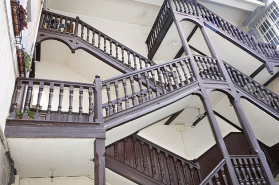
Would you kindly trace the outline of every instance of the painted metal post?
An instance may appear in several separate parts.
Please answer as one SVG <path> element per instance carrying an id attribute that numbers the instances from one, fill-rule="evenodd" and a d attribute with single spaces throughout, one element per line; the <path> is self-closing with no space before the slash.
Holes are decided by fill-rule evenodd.
<path id="1" fill-rule="evenodd" d="M 97 138 L 96 139 L 94 143 L 94 179 L 95 185 L 103 185 L 107 184 L 105 182 L 105 139 Z"/>
<path id="2" fill-rule="evenodd" d="M 179 21 L 175 12 L 175 8 L 173 3 L 172 0 L 169 0 L 169 2 L 173 16 L 173 20 L 175 24 L 179 34 L 185 53 L 189 56 L 191 65 L 195 76 L 199 83 L 199 85 L 201 89 L 201 99 L 206 110 L 208 114 L 208 117 L 216 142 L 220 149 L 226 162 L 231 179 L 231 180 L 234 185 L 238 185 L 239 184 L 229 155 L 224 141 L 216 119 L 211 105 L 209 99 L 209 97 L 206 90 L 202 80 L 196 67 L 194 58 L 191 51 L 186 38 L 184 34 L 183 29 L 181 25 L 180 20 Z"/>
<path id="3" fill-rule="evenodd" d="M 265 154 L 263 152 L 260 147 L 249 122 L 242 107 L 240 102 L 240 98 L 236 98 L 238 99 L 232 99 L 230 100 L 232 105 L 233 105 L 235 111 L 241 125 L 241 126 L 253 152 L 254 153 L 258 153 L 263 169 L 263 171 L 267 179 L 266 180 L 270 183 L 266 183 L 272 185 L 276 185 L 276 183 L 268 164 L 266 158 Z"/>

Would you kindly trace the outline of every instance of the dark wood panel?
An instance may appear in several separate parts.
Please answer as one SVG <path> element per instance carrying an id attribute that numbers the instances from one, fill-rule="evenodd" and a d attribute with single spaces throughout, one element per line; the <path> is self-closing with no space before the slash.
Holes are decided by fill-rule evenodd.
<path id="1" fill-rule="evenodd" d="M 201 183 L 199 168 L 195 162 L 186 160 L 179 156 L 137 135 L 133 134 L 106 147 L 106 155 L 110 157 L 111 160 L 115 160 L 130 168 L 139 172 L 163 184 L 187 184 L 192 185 Z M 132 175 L 128 174 L 126 175 L 114 168 L 114 172 L 118 173 L 131 180 Z"/>

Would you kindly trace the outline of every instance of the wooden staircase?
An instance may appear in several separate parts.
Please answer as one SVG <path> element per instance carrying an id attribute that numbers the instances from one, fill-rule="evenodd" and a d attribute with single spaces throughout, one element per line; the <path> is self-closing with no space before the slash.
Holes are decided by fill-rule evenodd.
<path id="1" fill-rule="evenodd" d="M 279 54 L 276 49 L 276 46 L 272 44 L 262 43 L 257 41 L 254 36 L 247 33 L 242 30 L 211 11 L 195 0 L 171 0 L 175 7 L 175 10 L 178 15 L 183 15 L 189 20 L 193 20 L 197 22 L 201 22 L 218 34 L 236 45 L 252 55 L 262 62 L 266 64 L 267 70 L 271 73 L 274 66 L 278 66 L 279 62 Z M 149 53 L 147 58 L 152 59 L 166 35 L 168 30 L 173 22 L 170 7 L 168 0 L 165 0 L 157 17 L 146 41 L 147 46 Z"/>

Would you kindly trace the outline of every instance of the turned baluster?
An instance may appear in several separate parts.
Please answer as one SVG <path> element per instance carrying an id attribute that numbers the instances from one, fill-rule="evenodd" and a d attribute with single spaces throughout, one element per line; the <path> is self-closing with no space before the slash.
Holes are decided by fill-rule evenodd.
<path id="1" fill-rule="evenodd" d="M 14 95 L 15 93 L 15 99 L 13 105 L 12 114 L 11 112 L 10 118 L 15 119 L 16 117 L 16 113 L 18 102 L 19 97 L 22 85 L 22 81 L 20 79 L 17 83 L 16 89 Z"/>
<path id="2" fill-rule="evenodd" d="M 181 73 L 178 66 L 177 62 L 176 62 L 172 64 L 173 66 L 173 68 L 174 66 L 178 75 L 179 81 L 180 81 L 179 86 L 185 86 L 184 82 L 183 81 Z"/>
<path id="3" fill-rule="evenodd" d="M 163 94 L 166 94 L 166 89 L 164 81 L 163 83 L 163 78 L 161 69 L 159 68 L 157 68 L 157 71 L 159 79 L 160 84 L 163 90 Z"/>
<path id="4" fill-rule="evenodd" d="M 249 180 L 247 177 L 246 171 L 245 170 L 243 166 L 243 163 L 241 158 L 236 159 L 238 160 L 240 169 L 240 171 L 241 171 L 243 178 L 244 176 L 243 181 L 246 185 L 250 185 Z"/>
<path id="5" fill-rule="evenodd" d="M 175 10 L 178 11 L 180 11 L 178 9 L 177 0 L 173 0 L 173 2 L 175 6 Z"/>
<path id="6" fill-rule="evenodd" d="M 241 85 L 239 81 L 238 77 L 235 70 L 233 68 L 232 70 L 232 74 L 234 79 L 238 86 L 242 86 Z"/>
<path id="7" fill-rule="evenodd" d="M 169 73 L 166 67 L 167 66 L 163 66 L 163 73 L 166 78 L 167 82 L 168 82 L 168 86 L 170 91 L 173 91 L 173 87 L 171 79 L 169 75 Z"/>
<path id="8" fill-rule="evenodd" d="M 144 91 L 142 87 L 142 78 L 141 74 L 138 74 L 137 78 L 138 76 L 138 82 L 140 90 L 140 101 L 139 102 L 140 104 L 146 102 L 146 100 L 144 96 Z"/>
<path id="9" fill-rule="evenodd" d="M 190 84 L 191 83 L 188 77 L 184 64 L 184 60 L 180 60 L 182 61 L 178 61 L 182 69 L 185 79 L 185 85 Z"/>
<path id="10" fill-rule="evenodd" d="M 252 185 L 256 185 L 256 184 L 253 177 L 250 169 L 249 164 L 247 160 L 247 158 L 242 159 L 244 160 L 244 164 L 247 172 L 248 173 L 247 177 L 249 181 L 250 181 Z"/>
<path id="11" fill-rule="evenodd" d="M 253 90 L 251 88 L 251 84 L 248 82 L 247 77 L 243 76 L 243 80 L 245 85 L 250 93 L 253 94 Z"/>
<path id="12" fill-rule="evenodd" d="M 130 55 L 130 51 L 128 49 L 127 53 L 128 57 L 128 65 L 131 69 L 131 62 Z"/>
<path id="13" fill-rule="evenodd" d="M 143 160 L 143 173 L 145 173 L 147 165 L 147 163 L 145 153 L 145 148 L 144 143 L 145 142 L 141 141 L 141 149 Z"/>
<path id="14" fill-rule="evenodd" d="M 130 78 L 130 82 L 132 91 L 132 100 L 133 106 L 134 106 L 138 105 L 137 100 L 137 98 L 135 90 L 134 81 L 134 77 L 132 76 L 128 77 Z"/>
<path id="15" fill-rule="evenodd" d="M 73 105 L 72 107 L 73 103 L 73 98 L 74 86 L 70 86 L 69 91 L 69 104 L 68 117 L 68 121 L 71 122 L 72 122 L 72 121 Z"/>
<path id="16" fill-rule="evenodd" d="M 181 12 L 187 13 L 187 9 L 184 2 L 182 1 L 181 3 L 183 7 L 184 11 Z"/>
<path id="17" fill-rule="evenodd" d="M 49 22 L 47 28 L 49 30 L 51 30 L 51 25 L 52 17 L 53 17 L 52 13 L 49 13 Z"/>
<path id="18" fill-rule="evenodd" d="M 254 95 L 258 98 L 258 94 L 255 87 L 253 83 L 253 80 L 248 78 L 247 80 L 251 87 L 252 93 Z"/>
<path id="19" fill-rule="evenodd" d="M 230 66 L 225 63 L 225 66 L 230 77 L 233 83 L 235 83 L 235 81 L 232 75 L 232 71 L 231 73 L 232 70 Z"/>
<path id="20" fill-rule="evenodd" d="M 258 97 L 257 98 L 262 100 L 263 101 L 264 101 L 264 97 L 263 97 L 258 84 L 254 82 L 252 83 L 256 85 L 253 86 L 255 86 L 257 94 L 258 94 Z"/>
<path id="21" fill-rule="evenodd" d="M 73 21 L 74 20 L 70 19 L 70 23 L 69 34 L 71 35 L 73 31 Z"/>
<path id="22" fill-rule="evenodd" d="M 222 166 L 220 170 L 221 170 L 222 177 L 223 181 L 225 184 L 226 185 L 228 185 L 227 176 L 226 178 L 224 167 Z"/>
<path id="23" fill-rule="evenodd" d="M 178 1 L 179 10 L 177 11 L 183 12 L 183 11 L 180 0 L 178 0 Z"/>
<path id="24" fill-rule="evenodd" d="M 115 46 L 116 54 L 116 58 L 118 61 L 118 45 L 115 41 Z"/>
<path id="25" fill-rule="evenodd" d="M 189 2 L 190 8 L 191 6 L 192 15 L 196 15 L 196 13 L 193 5 L 192 2 Z"/>
<path id="26" fill-rule="evenodd" d="M 107 83 L 106 86 L 108 101 L 108 113 L 110 116 L 113 112 L 112 107 L 111 95 L 110 88 L 110 83 Z"/>
<path id="27" fill-rule="evenodd" d="M 261 185 L 260 179 L 261 180 L 258 176 L 256 169 L 254 165 L 254 162 L 252 158 L 249 158 L 249 160 L 252 172 L 253 172 L 255 178 L 255 182 L 256 181 L 258 185 Z"/>
<path id="28" fill-rule="evenodd" d="M 101 36 L 102 36 L 100 32 L 99 31 L 97 37 L 98 35 L 98 47 L 100 50 L 101 44 Z"/>
<path id="29" fill-rule="evenodd" d="M 89 26 L 85 27 L 87 28 L 87 38 L 86 39 L 88 43 L 89 41 L 89 37 L 90 31 Z"/>
<path id="30" fill-rule="evenodd" d="M 171 64 L 169 65 L 168 66 L 172 75 L 173 80 L 175 85 L 175 89 L 178 89 L 179 88 L 178 81 L 177 73 L 175 72 L 172 65 L 174 64 Z"/>
<path id="31" fill-rule="evenodd" d="M 158 164 L 160 171 L 160 175 L 161 179 L 160 177 L 161 182 L 164 182 L 164 177 L 165 179 L 164 175 L 164 171 L 162 166 L 161 153 L 159 149 L 155 150 L 157 151 L 158 163 Z"/>
<path id="32" fill-rule="evenodd" d="M 132 56 L 133 54 L 134 65 L 134 69 L 137 70 L 137 63 L 136 56 L 137 58 L 136 54 L 133 53 Z"/>
<path id="33" fill-rule="evenodd" d="M 207 68 L 208 73 L 210 77 L 210 78 L 214 79 L 218 79 L 218 77 L 214 69 L 214 66 L 211 59 L 207 58 L 203 58 L 202 61 L 203 59 L 205 63 Z"/>
<path id="34" fill-rule="evenodd" d="M 152 175 L 153 179 L 156 174 L 155 168 L 155 164 L 153 154 L 152 146 L 150 144 L 149 146 L 149 150 L 151 165 Z"/>
<path id="35" fill-rule="evenodd" d="M 43 21 L 41 27 L 42 28 L 44 29 L 47 28 L 46 26 L 47 14 L 43 14 L 44 16 Z"/>
<path id="36" fill-rule="evenodd" d="M 127 138 L 124 138 L 123 142 L 124 148 L 124 163 L 127 164 Z"/>
<path id="37" fill-rule="evenodd" d="M 158 90 L 157 83 L 154 70 L 152 68 L 151 73 L 153 80 L 155 88 L 156 97 L 159 97 L 160 95 L 159 91 Z M 151 93 L 152 93 L 152 92 L 151 91 Z"/>
<path id="38" fill-rule="evenodd" d="M 144 68 L 142 66 L 142 60 L 139 56 L 139 59 L 140 69 Z"/>
<path id="39" fill-rule="evenodd" d="M 240 185 L 244 185 L 240 172 L 239 167 L 235 158 L 234 157 L 232 161 L 233 161 L 234 168 L 239 181 Z"/>
<path id="40" fill-rule="evenodd" d="M 174 162 L 175 170 L 177 176 L 178 184 L 181 185 L 182 183 L 180 177 L 180 173 L 179 172 L 177 158 L 174 158 Z"/>
<path id="41" fill-rule="evenodd" d="M 255 160 L 257 172 L 259 173 L 260 177 L 261 180 L 264 185 L 267 184 L 263 175 L 259 162 L 259 158 L 254 158 Z"/>
<path id="42" fill-rule="evenodd" d="M 151 100 L 153 99 L 152 91 L 150 87 L 150 83 L 149 76 L 148 72 L 145 72 L 144 75 L 146 83 L 147 89 L 148 99 Z"/>
<path id="43" fill-rule="evenodd" d="M 118 143 L 116 142 L 112 145 L 114 145 L 114 158 L 117 159 L 118 159 Z"/>
<path id="44" fill-rule="evenodd" d="M 270 101 L 266 93 L 266 90 L 261 86 L 259 86 L 264 98 L 265 98 L 265 101 L 270 107 L 271 105 Z"/>
<path id="45" fill-rule="evenodd" d="M 214 71 L 216 71 L 217 74 L 219 79 L 224 80 L 224 79 L 220 71 L 217 63 L 215 59 L 213 59 L 212 62 L 213 67 Z"/>
<path id="46" fill-rule="evenodd" d="M 81 25 L 81 37 L 83 40 L 84 34 L 84 22 L 82 22 Z M 66 27 L 66 25 L 64 30 L 65 32 Z M 65 22 L 65 24 L 66 24 L 66 23 Z"/>
<path id="47" fill-rule="evenodd" d="M 125 103 L 126 109 L 130 108 L 130 106 L 127 92 L 127 85 L 125 77 L 122 81 L 123 81 L 124 92 L 125 96 Z"/>
<path id="48" fill-rule="evenodd" d="M 270 102 L 270 106 L 271 105 L 273 109 L 277 110 L 277 108 L 274 102 L 274 99 L 271 92 L 267 90 L 266 91 L 266 92 L 268 96 Z"/>
<path id="49" fill-rule="evenodd" d="M 64 89 L 64 85 L 62 82 L 60 85 L 59 98 L 58 113 L 57 117 L 57 121 L 62 121 L 61 118 L 62 109 L 63 95 Z"/>
<path id="50" fill-rule="evenodd" d="M 188 185 L 188 181 L 186 171 L 186 167 L 185 162 L 182 161 L 182 168 L 184 183 L 187 185 Z"/>
<path id="51" fill-rule="evenodd" d="M 82 107 L 83 99 L 83 87 L 80 87 L 79 90 L 79 122 L 83 122 L 83 114 L 82 116 L 83 112 L 83 105 Z"/>
<path id="52" fill-rule="evenodd" d="M 109 53 L 111 57 L 112 55 L 112 40 L 110 38 L 109 41 L 110 45 L 109 43 L 110 53 Z"/>
<path id="53" fill-rule="evenodd" d="M 106 47 L 107 49 L 106 43 L 107 39 L 104 35 L 103 40 L 104 38 L 104 51 L 106 54 Z"/>
<path id="54" fill-rule="evenodd" d="M 63 19 L 63 17 L 59 16 L 59 21 L 58 32 L 61 32 L 61 28 Z M 76 23 L 77 25 L 78 27 L 78 23 Z M 78 30 L 78 29 L 77 28 L 77 30 Z"/>
<path id="55" fill-rule="evenodd" d="M 42 94 L 43 89 L 44 85 L 44 82 L 40 82 L 39 90 L 38 94 L 38 98 L 36 106 L 36 111 L 34 117 L 35 120 L 38 120 L 39 116 L 40 105 Z"/>
<path id="56" fill-rule="evenodd" d="M 47 111 L 46 120 L 46 121 L 50 121 L 50 117 L 51 109 L 52 101 L 54 88 L 54 84 L 52 81 L 50 84 L 49 98 Z"/>
<path id="57" fill-rule="evenodd" d="M 195 56 L 194 58 L 198 67 L 200 76 L 203 78 L 205 78 L 204 72 L 202 68 L 201 61 L 200 63 L 199 57 Z"/>
<path id="58" fill-rule="evenodd" d="M 171 170 L 171 166 L 169 160 L 169 156 L 166 152 L 165 155 L 165 156 L 167 167 L 169 178 L 170 183 L 168 184 L 173 184 L 173 176 Z"/>
<path id="59" fill-rule="evenodd" d="M 22 119 L 28 119 L 28 112 L 30 107 L 30 103 L 32 94 L 33 85 L 33 81 L 29 81 L 28 86 L 27 95 L 26 97 L 24 110 L 23 114 Z"/>
<path id="60" fill-rule="evenodd" d="M 88 91 L 89 95 L 89 122 L 93 122 L 93 110 L 94 112 L 93 108 L 94 110 L 93 105 L 93 95 L 92 97 L 93 93 L 93 89 L 91 86 Z"/>
<path id="61" fill-rule="evenodd" d="M 116 95 L 116 99 L 117 109 L 118 112 L 122 110 L 121 102 L 119 96 L 119 86 L 118 81 L 117 79 L 114 83 Z"/>
<path id="62" fill-rule="evenodd" d="M 121 46 L 121 50 L 122 60 L 123 64 L 125 62 L 124 59 L 124 48 L 125 47 Z"/>
<path id="63" fill-rule="evenodd" d="M 240 84 L 244 89 L 245 86 L 242 80 L 242 77 L 241 72 L 240 74 L 237 70 L 236 73 L 236 74 L 240 83 Z"/>
<path id="64" fill-rule="evenodd" d="M 136 143 L 137 143 L 135 135 L 134 134 L 132 138 L 133 146 L 134 156 L 135 166 L 137 170 L 138 168 L 139 164 L 137 152 L 137 148 Z"/>
<path id="65" fill-rule="evenodd" d="M 57 24 L 58 15 L 53 16 L 55 17 L 53 27 L 54 31 L 57 31 L 57 27 L 56 22 Z"/>
<path id="66" fill-rule="evenodd" d="M 95 31 L 96 30 L 92 29 L 92 45 L 95 46 Z"/>
<path id="67" fill-rule="evenodd" d="M 208 67 L 207 62 L 205 58 L 201 57 L 200 56 L 199 60 L 201 63 L 203 70 L 203 72 L 207 79 L 208 77 L 208 79 L 212 78 L 212 74 L 210 74 L 209 65 Z"/>
<path id="68" fill-rule="evenodd" d="M 190 76 L 192 80 L 192 82 L 195 82 L 196 80 L 191 67 L 190 64 L 189 60 L 191 59 L 185 59 L 186 65 L 188 70 L 190 74 Z"/>
<path id="69" fill-rule="evenodd" d="M 191 178 L 192 184 L 195 185 L 195 181 L 194 176 L 193 166 L 191 164 L 190 167 L 190 172 L 191 176 L 190 174 Z"/>

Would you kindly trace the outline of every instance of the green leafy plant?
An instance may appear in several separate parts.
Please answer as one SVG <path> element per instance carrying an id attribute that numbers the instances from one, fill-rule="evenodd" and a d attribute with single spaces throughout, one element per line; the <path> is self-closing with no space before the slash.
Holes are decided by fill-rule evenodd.
<path id="1" fill-rule="evenodd" d="M 34 119 L 35 112 L 33 111 L 28 110 L 27 113 L 29 118 Z M 16 110 L 16 116 L 18 119 L 22 119 L 23 115 L 23 112 L 20 112 Z"/>
<path id="2" fill-rule="evenodd" d="M 24 52 L 24 58 L 25 68 L 27 72 L 31 72 L 33 70 L 31 68 L 32 64 L 32 60 L 30 55 L 25 51 Z"/>

